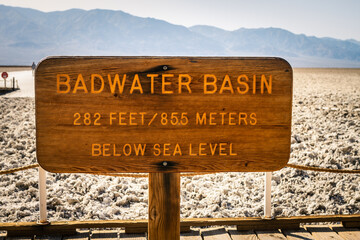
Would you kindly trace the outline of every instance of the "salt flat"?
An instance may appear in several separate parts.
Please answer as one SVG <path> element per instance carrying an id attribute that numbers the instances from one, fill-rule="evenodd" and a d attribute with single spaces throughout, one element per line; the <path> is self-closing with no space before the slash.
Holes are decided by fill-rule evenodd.
<path id="1" fill-rule="evenodd" d="M 23 71 L 20 71 L 8 72 L 9 76 L 8 81 L 14 77 L 18 82 L 18 83 L 20 90 L 19 90 L 6 94 L 6 97 L 30 97 L 34 98 L 35 97 L 34 78 L 32 71 L 33 70 L 27 70 Z M 1 81 L 1 84 L 3 84 L 3 81 Z"/>
<path id="2" fill-rule="evenodd" d="M 290 163 L 296 164 L 338 169 L 360 169 L 360 69 L 294 69 L 294 88 L 291 151 Z M 147 218 L 148 181 L 144 178 L 121 178 L 80 174 L 55 174 L 49 173 L 47 182 L 48 190 L 48 213 L 50 221 L 61 220 L 106 219 L 132 219 Z M 274 173 L 272 183 L 272 216 L 287 216 L 317 214 L 349 214 L 360 213 L 360 174 L 340 174 L 305 171 L 286 168 Z M 228 217 L 263 216 L 263 195 L 264 173 L 217 173 L 201 176 L 183 177 L 181 183 L 181 217 Z M 35 128 L 35 111 L 33 98 L 14 98 L 14 93 L 0 97 L 0 170 L 36 163 Z M 22 172 L 0 176 L 0 222 L 16 221 L 36 221 L 38 216 L 37 170 L 29 170 Z"/>

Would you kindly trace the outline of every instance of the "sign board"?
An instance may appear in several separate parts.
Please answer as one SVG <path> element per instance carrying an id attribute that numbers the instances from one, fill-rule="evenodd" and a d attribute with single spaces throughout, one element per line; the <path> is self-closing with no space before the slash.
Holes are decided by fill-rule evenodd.
<path id="1" fill-rule="evenodd" d="M 52 57 L 44 60 L 38 65 L 35 76 L 37 143 L 37 158 L 40 165 L 49 172 L 84 172 L 88 173 L 121 172 L 171 172 L 272 171 L 280 169 L 288 162 L 290 150 L 292 94 L 292 67 L 284 60 L 279 58 L 195 57 Z"/>
<path id="2" fill-rule="evenodd" d="M 6 72 L 2 72 L 1 76 L 2 76 L 3 79 L 7 79 L 8 77 L 8 73 Z"/>

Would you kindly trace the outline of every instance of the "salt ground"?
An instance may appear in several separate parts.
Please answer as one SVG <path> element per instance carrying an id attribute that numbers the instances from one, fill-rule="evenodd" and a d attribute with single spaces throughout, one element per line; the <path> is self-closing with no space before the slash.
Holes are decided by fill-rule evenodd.
<path id="1" fill-rule="evenodd" d="M 18 82 L 18 83 L 20 90 L 19 90 L 6 94 L 6 97 L 34 97 L 35 95 L 34 83 L 34 79 L 31 69 L 30 71 L 26 70 L 28 71 L 22 71 L 8 72 L 9 78 L 8 76 L 8 81 L 14 77 Z M 1 84 L 3 84 L 3 81 L 1 81 Z"/>
<path id="2" fill-rule="evenodd" d="M 290 163 L 339 169 L 360 169 L 360 69 L 294 69 L 294 88 L 291 151 Z M 147 218 L 148 181 L 143 178 L 122 178 L 76 174 L 49 174 L 47 179 L 48 195 L 48 215 L 50 221 L 96 219 L 134 219 Z M 315 214 L 349 214 L 360 213 L 360 175 L 324 173 L 285 168 L 273 173 L 272 188 L 272 216 L 289 216 Z M 208 175 L 182 178 L 181 185 L 181 217 L 228 217 L 263 216 L 263 195 L 264 173 L 217 173 Z M 0 170 L 36 163 L 34 92 L 31 71 L 26 71 L 23 76 L 18 75 L 21 91 L 5 95 L 0 98 Z M 38 217 L 38 187 L 37 170 L 32 170 L 0 176 L 0 222 L 18 221 L 36 221 Z"/>

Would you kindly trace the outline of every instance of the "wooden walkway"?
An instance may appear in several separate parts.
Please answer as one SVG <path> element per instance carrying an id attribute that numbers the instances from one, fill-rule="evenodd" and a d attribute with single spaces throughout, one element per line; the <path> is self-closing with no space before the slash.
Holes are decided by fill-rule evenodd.
<path id="1" fill-rule="evenodd" d="M 234 228 L 228 228 L 222 227 L 201 229 L 199 228 L 193 228 L 189 233 L 181 233 L 181 240 L 258 240 L 305 240 L 309 239 L 322 240 L 360 240 L 360 228 L 345 228 L 341 225 L 333 225 L 329 226 L 323 225 L 306 225 L 296 230 L 284 230 L 250 231 L 238 231 Z M 121 239 L 132 240 L 146 240 L 147 238 L 145 233 L 137 234 L 126 234 L 122 229 L 104 230 L 97 230 L 92 229 L 88 230 L 77 230 L 76 235 L 63 235 L 59 234 L 49 235 L 40 235 L 21 237 L 6 237 L 6 233 L 0 234 L 0 240 L 33 240 L 37 239 L 46 240 L 91 240 L 89 239 L 104 240 L 106 239 L 111 240 Z"/>

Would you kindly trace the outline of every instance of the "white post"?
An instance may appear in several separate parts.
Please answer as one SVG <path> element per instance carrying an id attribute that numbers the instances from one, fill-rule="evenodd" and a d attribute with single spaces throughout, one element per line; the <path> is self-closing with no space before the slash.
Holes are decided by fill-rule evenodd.
<path id="1" fill-rule="evenodd" d="M 271 218 L 271 186 L 272 172 L 266 172 L 265 175 L 265 184 L 264 201 L 264 217 L 267 218 Z"/>
<path id="2" fill-rule="evenodd" d="M 46 194 L 46 172 L 43 168 L 39 167 L 39 206 L 40 216 L 39 223 L 42 224 L 47 223 L 47 210 L 46 201 L 47 197 Z"/>

